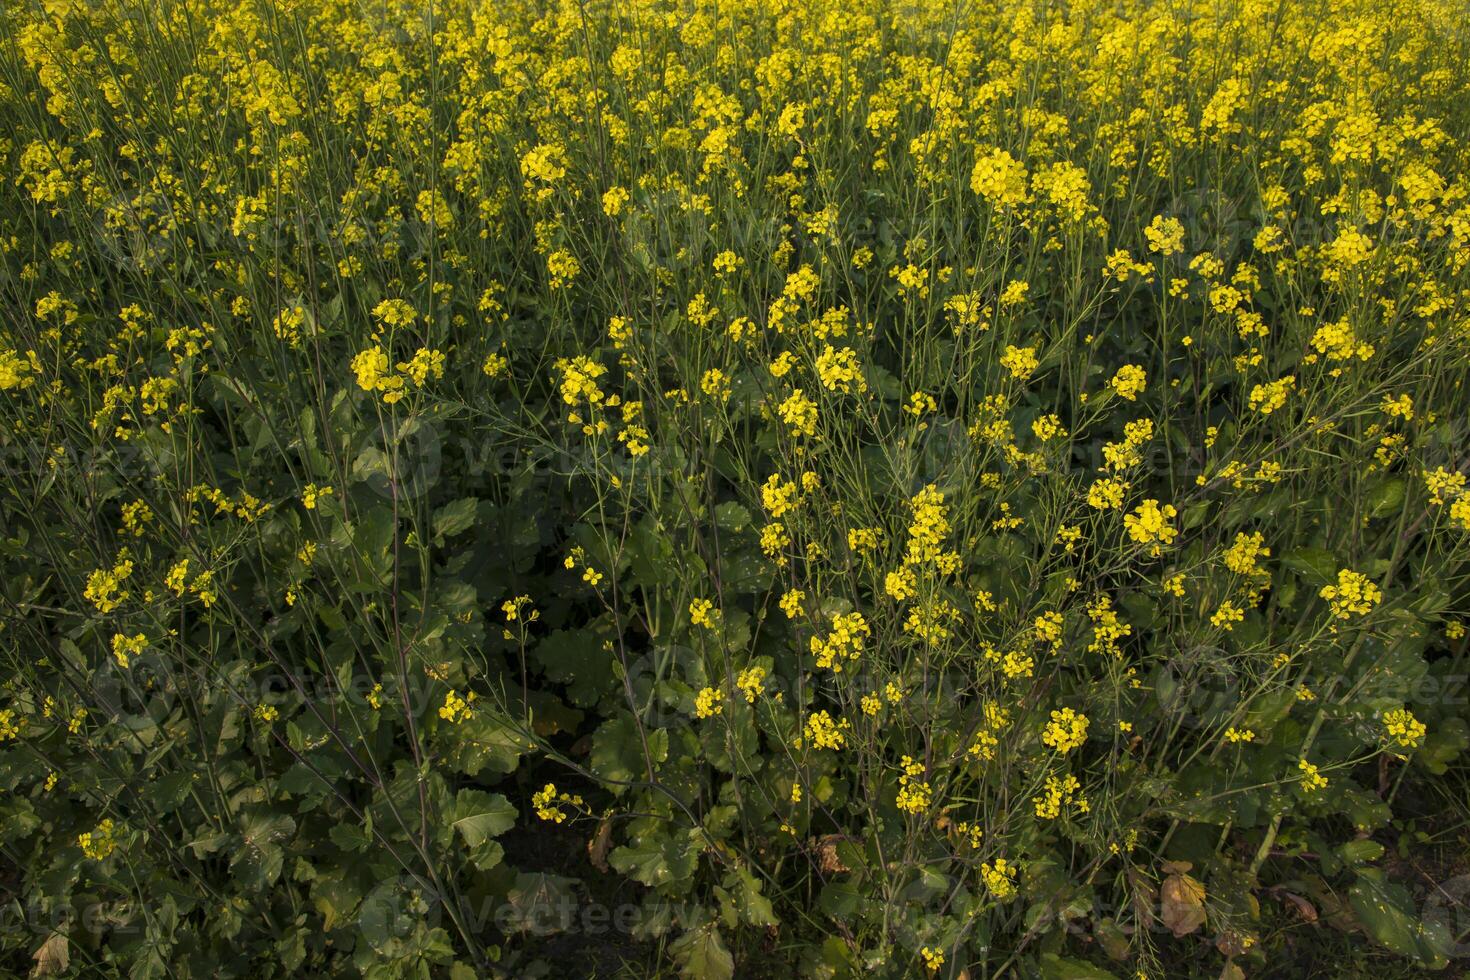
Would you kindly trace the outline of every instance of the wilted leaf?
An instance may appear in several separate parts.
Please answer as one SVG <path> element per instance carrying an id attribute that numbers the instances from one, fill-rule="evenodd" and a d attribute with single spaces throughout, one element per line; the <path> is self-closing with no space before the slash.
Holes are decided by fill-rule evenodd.
<path id="1" fill-rule="evenodd" d="M 31 977 L 42 977 L 60 975 L 68 969 L 70 959 L 69 942 L 67 936 L 61 933 L 52 933 L 33 954 L 35 964 L 31 972 Z"/>
<path id="2" fill-rule="evenodd" d="M 1206 891 L 1204 885 L 1187 874 L 1175 873 L 1166 878 L 1161 887 L 1160 898 L 1160 914 L 1163 922 L 1177 938 L 1198 931 L 1205 923 L 1206 917 L 1204 906 Z"/>
<path id="3" fill-rule="evenodd" d="M 612 822 L 610 818 L 604 818 L 599 824 L 597 829 L 587 845 L 589 860 L 596 869 L 605 873 L 608 869 L 606 857 L 611 845 Z"/>

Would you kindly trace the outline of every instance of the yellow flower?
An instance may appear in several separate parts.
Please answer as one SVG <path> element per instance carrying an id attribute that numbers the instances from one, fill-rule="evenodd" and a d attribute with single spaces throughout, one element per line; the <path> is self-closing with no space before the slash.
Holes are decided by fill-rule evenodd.
<path id="1" fill-rule="evenodd" d="M 397 369 L 417 387 L 423 387 L 428 378 L 442 378 L 444 373 L 445 356 L 442 352 L 425 348 L 419 348 L 408 362 L 397 363 Z"/>
<path id="2" fill-rule="evenodd" d="M 565 822 L 567 814 L 560 807 L 567 806 L 581 808 L 584 804 L 581 796 L 559 792 L 554 783 L 546 783 L 542 790 L 532 795 L 532 805 L 539 819 L 557 823 Z"/>
<path id="3" fill-rule="evenodd" d="M 1276 381 L 1253 386 L 1248 398 L 1250 407 L 1262 415 L 1269 415 L 1280 409 L 1286 404 L 1288 396 L 1295 384 L 1295 376 L 1286 376 Z"/>
<path id="4" fill-rule="evenodd" d="M 1406 709 L 1400 708 L 1387 711 L 1383 717 L 1386 735 L 1401 747 L 1414 747 L 1420 744 L 1426 735 L 1427 727 Z"/>
<path id="5" fill-rule="evenodd" d="M 1129 401 L 1134 401 L 1146 388 L 1146 374 L 1143 368 L 1136 365 L 1124 365 L 1115 374 L 1110 383 L 1111 387 L 1118 396 Z"/>
<path id="6" fill-rule="evenodd" d="M 1050 721 L 1045 727 L 1042 737 L 1043 743 L 1064 754 L 1084 744 L 1089 723 L 1087 717 L 1069 708 L 1051 711 Z"/>
<path id="7" fill-rule="evenodd" d="M 701 598 L 690 601 L 689 612 L 692 625 L 701 626 L 711 629 L 715 627 L 714 617 L 718 615 L 717 611 L 712 614 L 713 602 L 708 599 Z"/>
<path id="8" fill-rule="evenodd" d="M 909 500 L 914 515 L 908 528 L 908 538 L 904 561 L 906 565 L 921 565 L 931 563 L 948 563 L 948 555 L 943 549 L 944 542 L 950 531 L 944 494 L 933 484 L 928 484 Z"/>
<path id="9" fill-rule="evenodd" d="M 33 351 L 26 351 L 24 357 L 13 348 L 0 349 L 0 390 L 9 390 L 29 387 L 34 381 L 32 375 L 40 372 L 41 368 L 37 354 Z"/>
<path id="10" fill-rule="evenodd" d="M 1018 305 L 1023 302 L 1030 288 L 1028 282 L 1021 280 L 1010 281 L 1000 295 L 998 302 L 1002 308 Z"/>
<path id="11" fill-rule="evenodd" d="M 846 743 L 846 732 L 850 726 L 845 718 L 840 724 L 834 721 L 827 711 L 823 710 L 808 716 L 805 727 L 806 736 L 816 748 L 834 750 L 843 748 Z"/>
<path id="12" fill-rule="evenodd" d="M 505 355 L 498 353 L 492 353 L 487 356 L 482 364 L 482 372 L 489 378 L 497 378 L 506 372 L 509 366 L 509 360 Z"/>
<path id="13" fill-rule="evenodd" d="M 1039 641 L 1050 644 L 1054 648 L 1059 647 L 1063 636 L 1064 619 L 1061 613 L 1056 611 L 1047 611 L 1036 617 L 1033 623 L 1033 627 Z"/>
<path id="14" fill-rule="evenodd" d="M 729 377 L 722 369 L 712 368 L 705 372 L 701 379 L 700 386 L 702 393 L 718 402 L 723 402 L 729 399 L 732 392 L 731 381 Z"/>
<path id="15" fill-rule="evenodd" d="M 1011 208 L 1024 203 L 1027 198 L 1027 172 L 1025 166 L 1004 150 L 992 149 L 978 154 L 970 178 L 971 190 L 997 209 Z"/>
<path id="16" fill-rule="evenodd" d="M 1161 506 L 1155 499 L 1146 499 L 1137 507 L 1133 513 L 1125 516 L 1125 526 L 1130 538 L 1137 543 L 1150 545 L 1150 555 L 1157 557 L 1162 552 L 1162 547 L 1171 543 L 1177 534 L 1177 530 L 1170 522 L 1177 512 L 1173 505 L 1166 504 Z"/>
<path id="17" fill-rule="evenodd" d="M 502 602 L 501 610 L 507 622 L 523 621 L 527 623 L 539 621 L 540 612 L 534 608 L 531 598 L 527 595 L 520 595 Z"/>
<path id="18" fill-rule="evenodd" d="M 1236 623 L 1243 621 L 1245 613 L 1228 600 L 1224 600 L 1212 615 L 1210 621 L 1215 627 L 1228 631 L 1232 631 Z"/>
<path id="19" fill-rule="evenodd" d="M 384 401 L 391 404 L 401 398 L 402 378 L 392 375 L 389 370 L 389 357 L 379 344 L 358 353 L 352 360 L 350 366 L 355 373 L 358 386 L 364 391 L 381 391 L 384 395 Z"/>
<path id="20" fill-rule="evenodd" d="M 800 103 L 786 104 L 779 115 L 776 128 L 778 133 L 793 139 L 798 138 L 800 131 L 805 124 L 805 106 Z"/>
<path id="21" fill-rule="evenodd" d="M 778 413 L 782 421 L 786 423 L 792 436 L 803 436 L 810 437 L 815 435 L 818 415 L 816 405 L 807 397 L 802 389 L 796 388 L 778 407 Z"/>
<path id="22" fill-rule="evenodd" d="M 902 757 L 902 771 L 899 777 L 900 790 L 897 797 L 897 805 L 901 810 L 911 813 L 920 813 L 927 809 L 932 802 L 932 790 L 928 782 L 918 779 L 923 773 L 925 768 L 924 764 L 906 755 Z"/>
<path id="23" fill-rule="evenodd" d="M 1060 816 L 1064 806 L 1071 805 L 1077 813 L 1087 813 L 1090 808 L 1086 797 L 1080 791 L 1082 786 L 1075 776 L 1069 774 L 1062 778 L 1051 775 L 1047 775 L 1043 793 L 1032 799 L 1035 815 L 1041 819 L 1055 820 Z"/>
<path id="24" fill-rule="evenodd" d="M 828 344 L 817 359 L 816 365 L 820 382 L 829 390 L 836 391 L 843 394 L 866 391 L 867 386 L 855 353 L 851 348 L 835 349 Z"/>
<path id="25" fill-rule="evenodd" d="M 1421 476 L 1424 480 L 1432 505 L 1442 506 L 1448 501 L 1460 496 L 1464 491 L 1466 480 L 1465 474 L 1455 471 L 1451 471 L 1443 467 L 1438 467 L 1434 470 L 1421 470 Z"/>
<path id="26" fill-rule="evenodd" d="M 100 861 L 110 856 L 116 850 L 115 825 L 111 819 L 103 819 L 93 831 L 83 833 L 79 835 L 78 842 L 84 855 L 91 859 Z"/>
<path id="27" fill-rule="evenodd" d="M 615 217 L 621 214 L 630 197 L 628 190 L 620 186 L 615 186 L 606 191 L 602 196 L 601 200 L 604 213 L 611 217 Z"/>
<path id="28" fill-rule="evenodd" d="M 1235 541 L 1223 558 L 1227 568 L 1239 575 L 1249 575 L 1257 571 L 1257 558 L 1262 557 L 1270 557 L 1271 550 L 1263 545 L 1264 537 L 1259 531 L 1250 533 L 1237 533 Z"/>
<path id="29" fill-rule="evenodd" d="M 1126 482 L 1112 478 L 1103 478 L 1094 482 L 1088 490 L 1088 505 L 1098 510 L 1118 509 L 1122 507 L 1123 497 L 1129 486 Z"/>
<path id="30" fill-rule="evenodd" d="M 1154 217 L 1144 231 L 1149 251 L 1165 256 L 1176 254 L 1182 251 L 1185 232 L 1183 224 L 1177 218 L 1166 218 L 1160 215 Z"/>
<path id="31" fill-rule="evenodd" d="M 130 666 L 131 658 L 140 654 L 149 644 L 146 635 L 141 632 L 131 637 L 120 634 L 114 634 L 112 641 L 112 651 L 118 665 L 124 669 Z"/>
<path id="32" fill-rule="evenodd" d="M 189 559 L 181 559 L 170 568 L 165 577 L 165 585 L 181 597 L 187 588 L 186 583 L 189 566 Z"/>
<path id="33" fill-rule="evenodd" d="M 819 668 L 830 669 L 837 673 L 842 673 L 844 660 L 851 661 L 858 659 L 863 651 L 865 640 L 871 636 L 871 629 L 860 612 L 852 612 L 835 616 L 829 633 L 824 637 L 812 636 L 809 642 L 810 651 L 816 659 L 816 664 Z"/>
<path id="34" fill-rule="evenodd" d="M 1336 583 L 1323 586 L 1319 592 L 1321 598 L 1329 600 L 1331 616 L 1345 620 L 1355 614 L 1361 616 L 1370 612 L 1382 599 L 1381 591 L 1367 576 L 1349 569 L 1340 569 Z"/>
<path id="35" fill-rule="evenodd" d="M 310 510 L 315 509 L 320 498 L 330 496 L 334 493 L 333 486 L 319 486 L 310 482 L 302 491 L 302 503 L 304 508 Z"/>
<path id="36" fill-rule="evenodd" d="M 1302 790 L 1308 794 L 1314 794 L 1328 785 L 1328 779 L 1319 773 L 1318 767 L 1304 759 L 1299 759 L 1298 768 L 1302 775 L 1300 782 Z"/>
<path id="37" fill-rule="evenodd" d="M 580 263 L 572 253 L 565 249 L 558 249 L 547 256 L 546 263 L 548 275 L 548 285 L 553 290 L 565 288 L 578 274 L 581 268 Z"/>
<path id="38" fill-rule="evenodd" d="M 393 328 L 406 328 L 412 326 L 418 318 L 418 313 L 407 301 L 400 299 L 382 300 L 372 311 L 374 316 L 386 326 Z"/>
<path id="39" fill-rule="evenodd" d="M 89 575 L 83 596 L 91 601 L 100 613 L 111 612 L 130 597 L 130 592 L 121 586 L 132 574 L 134 566 L 128 555 L 128 551 L 125 547 L 119 553 L 112 568 L 95 570 Z"/>
<path id="40" fill-rule="evenodd" d="M 559 144 L 551 143 L 542 143 L 537 145 L 525 153 L 520 162 L 520 169 L 529 190 L 537 190 L 536 184 L 554 184 L 567 174 L 565 149 Z"/>
<path id="41" fill-rule="evenodd" d="M 12 740 L 18 739 L 26 726 L 27 720 L 25 716 L 17 716 L 14 709 L 0 709 L 0 743 Z"/>
<path id="42" fill-rule="evenodd" d="M 988 862 L 981 865 L 980 872 L 983 881 L 990 895 L 998 901 L 1005 902 L 1016 895 L 1016 887 L 1014 883 L 1017 872 L 1016 867 L 1003 858 L 998 858 L 993 862 Z"/>
<path id="43" fill-rule="evenodd" d="M 1040 416 L 1033 421 L 1032 426 L 1033 435 L 1038 439 L 1044 442 L 1056 438 L 1065 438 L 1068 434 L 1059 417 L 1054 414 Z"/>
<path id="44" fill-rule="evenodd" d="M 765 691 L 764 682 L 768 672 L 761 666 L 752 666 L 741 671 L 736 680 L 736 685 L 744 695 L 748 703 L 753 703 Z"/>
<path id="45" fill-rule="evenodd" d="M 1029 378 L 1039 365 L 1036 348 L 1032 347 L 1020 348 L 1013 345 L 1007 345 L 1000 360 L 1001 365 L 1007 369 L 1013 378 L 1024 380 Z"/>
<path id="46" fill-rule="evenodd" d="M 1402 394 L 1395 399 L 1385 395 L 1380 405 L 1380 410 L 1389 416 L 1402 419 L 1406 421 L 1412 421 L 1415 415 L 1412 397 L 1407 394 Z"/>
<path id="47" fill-rule="evenodd" d="M 696 716 L 701 719 L 712 717 L 720 714 L 723 709 L 724 693 L 716 688 L 706 687 L 699 691 L 696 697 Z"/>
<path id="48" fill-rule="evenodd" d="M 446 693 L 443 703 L 438 712 L 439 717 L 454 724 L 459 724 L 473 715 L 473 706 L 476 696 L 474 692 L 470 692 L 462 697 L 456 690 L 452 689 Z"/>

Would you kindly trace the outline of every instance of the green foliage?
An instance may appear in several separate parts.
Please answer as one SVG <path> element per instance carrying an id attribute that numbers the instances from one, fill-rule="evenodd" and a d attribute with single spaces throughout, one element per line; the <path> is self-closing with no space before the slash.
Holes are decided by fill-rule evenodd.
<path id="1" fill-rule="evenodd" d="M 637 975 L 1034 978 L 1297 975 L 1303 933 L 1364 973 L 1447 969 L 1464 958 L 1466 713 L 1470 407 L 1470 45 L 1451 0 L 1280 4 L 775 2 L 578 4 L 301 0 L 21 0 L 0 17 L 0 855 L 0 973 L 92 977 L 539 977 L 619 961 Z"/>

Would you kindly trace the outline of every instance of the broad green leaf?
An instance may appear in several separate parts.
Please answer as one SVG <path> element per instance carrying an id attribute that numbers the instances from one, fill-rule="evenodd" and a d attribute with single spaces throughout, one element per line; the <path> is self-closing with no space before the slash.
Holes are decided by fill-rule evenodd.
<path id="1" fill-rule="evenodd" d="M 281 845 L 296 832 L 296 823 L 290 816 L 264 811 L 247 811 L 241 818 L 238 829 L 239 843 L 230 863 L 231 869 L 244 888 L 254 891 L 261 891 L 273 884 L 280 875 L 284 862 L 284 852 Z"/>
<path id="2" fill-rule="evenodd" d="M 516 875 L 515 884 L 507 894 L 505 908 L 496 918 L 496 925 L 514 931 L 522 931 L 542 936 L 567 930 L 575 923 L 576 898 L 573 890 L 576 884 L 575 880 L 545 873 L 524 873 Z"/>
<path id="3" fill-rule="evenodd" d="M 693 832 L 676 831 L 672 833 L 652 832 L 643 834 L 628 845 L 616 848 L 608 855 L 608 863 L 618 871 L 649 887 L 659 887 L 682 883 L 692 876 L 698 864 L 699 850 L 693 839 Z"/>
<path id="4" fill-rule="evenodd" d="M 734 964 L 733 957 L 723 944 L 719 931 L 712 922 L 686 932 L 670 946 L 670 953 L 680 968 L 680 976 L 689 980 L 730 980 L 734 975 Z"/>
<path id="5" fill-rule="evenodd" d="M 1349 890 L 1350 904 L 1366 933 L 1375 941 L 1432 969 L 1442 969 L 1448 962 L 1447 954 L 1452 941 L 1445 923 L 1434 917 L 1419 915 L 1408 893 L 1402 886 L 1390 881 L 1378 869 L 1364 869 Z"/>
<path id="6" fill-rule="evenodd" d="M 478 504 L 477 498 L 466 497 L 440 507 L 435 510 L 433 516 L 433 533 L 437 543 L 471 528 L 475 522 Z"/>
<path id="7" fill-rule="evenodd" d="M 661 730 L 645 731 L 649 751 L 645 756 L 643 739 L 632 716 L 625 711 L 603 725 L 594 735 L 591 753 L 591 767 L 598 775 L 612 784 L 608 787 L 616 794 L 624 793 L 630 783 L 646 780 L 649 760 L 656 766 L 668 757 L 668 734 Z"/>
<path id="8" fill-rule="evenodd" d="M 488 870 L 499 863 L 504 849 L 493 839 L 512 827 L 517 817 L 517 811 L 504 796 L 471 789 L 461 789 L 456 796 L 454 804 L 448 815 L 450 825 L 464 841 L 476 866 L 482 870 Z"/>
<path id="9" fill-rule="evenodd" d="M 1054 953 L 1043 953 L 1040 958 L 1040 971 L 1042 980 L 1117 980 L 1116 975 L 1103 968 L 1081 960 L 1063 957 Z"/>

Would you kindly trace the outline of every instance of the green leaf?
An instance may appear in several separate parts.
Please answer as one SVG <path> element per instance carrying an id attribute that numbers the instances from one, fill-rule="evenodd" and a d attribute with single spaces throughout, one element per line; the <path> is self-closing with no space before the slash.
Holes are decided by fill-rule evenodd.
<path id="1" fill-rule="evenodd" d="M 1470 735 L 1465 718 L 1449 717 L 1430 730 L 1424 743 L 1414 754 L 1415 762 L 1437 776 L 1448 772 L 1450 764 L 1470 747 Z"/>
<path id="2" fill-rule="evenodd" d="M 1282 557 L 1282 563 L 1313 584 L 1320 584 L 1335 580 L 1338 569 L 1337 561 L 1331 552 L 1320 548 L 1302 548 L 1285 553 Z"/>
<path id="3" fill-rule="evenodd" d="M 499 864 L 504 850 L 494 838 L 512 827 L 517 819 L 517 811 L 504 796 L 471 789 L 461 789 L 448 816 L 450 825 L 463 839 L 470 851 L 471 859 L 478 869 L 487 870 Z"/>
<path id="4" fill-rule="evenodd" d="M 1117 980 L 1116 975 L 1102 968 L 1078 959 L 1062 957 L 1054 953 L 1043 953 L 1040 958 L 1040 971 L 1042 980 Z"/>
<path id="5" fill-rule="evenodd" d="M 681 835 L 670 837 L 649 833 L 625 848 L 614 848 L 612 854 L 607 855 L 607 862 L 623 874 L 650 887 L 683 882 L 690 878 L 701 859 L 697 850 L 690 845 L 688 837 Z"/>
<path id="6" fill-rule="evenodd" d="M 693 840 L 693 834 L 685 832 L 669 836 L 656 831 L 642 834 L 630 845 L 614 849 L 608 856 L 609 864 L 620 872 L 649 887 L 659 887 L 683 883 L 693 875 L 698 863 L 698 849 Z"/>
<path id="7" fill-rule="evenodd" d="M 1364 839 L 1352 841 L 1342 844 L 1338 849 L 1339 854 L 1345 863 L 1354 864 L 1374 861 L 1381 857 L 1385 851 L 1384 846 L 1376 841 Z"/>
<path id="8" fill-rule="evenodd" d="M 674 584 L 677 576 L 677 565 L 674 559 L 674 550 L 672 542 L 661 526 L 652 517 L 647 517 L 633 528 L 628 538 L 627 549 L 634 581 L 646 589 L 650 590 Z"/>
<path id="9" fill-rule="evenodd" d="M 1377 485 L 1367 497 L 1372 517 L 1382 517 L 1402 509 L 1406 488 L 1403 477 L 1393 477 Z"/>
<path id="10" fill-rule="evenodd" d="M 199 835 L 185 844 L 194 851 L 195 859 L 201 859 L 207 854 L 215 853 L 230 840 L 230 835 L 222 831 L 213 831 Z"/>
<path id="11" fill-rule="evenodd" d="M 339 847 L 346 851 L 355 852 L 363 850 L 372 842 L 372 838 L 365 828 L 355 823 L 335 823 L 328 830 L 328 837 Z"/>
<path id="12" fill-rule="evenodd" d="M 545 935 L 566 930 L 572 923 L 570 916 L 576 905 L 573 888 L 576 883 L 574 879 L 540 873 L 517 874 L 514 887 L 507 893 L 505 910 L 496 916 L 496 924 L 504 926 L 508 931 L 527 931 L 537 935 Z"/>
<path id="13" fill-rule="evenodd" d="M 742 531 L 752 526 L 752 519 L 749 511 L 741 505 L 732 501 L 727 501 L 716 505 L 715 510 L 715 523 L 722 531 L 734 533 Z"/>
<path id="14" fill-rule="evenodd" d="M 631 714 L 624 712 L 600 727 L 594 735 L 590 758 L 592 769 L 602 778 L 610 781 L 610 788 L 616 795 L 626 791 L 630 782 L 647 780 L 647 765 L 638 728 Z M 647 733 L 648 756 L 655 765 L 666 760 L 668 749 L 668 737 L 666 732 L 657 730 Z"/>
<path id="15" fill-rule="evenodd" d="M 263 891 L 278 879 L 284 863 L 284 853 L 280 844 L 295 833 L 296 823 L 290 816 L 262 811 L 247 811 L 241 818 L 239 826 L 240 844 L 230 862 L 230 869 L 248 890 Z"/>
<path id="16" fill-rule="evenodd" d="M 602 696 L 617 687 L 617 679 L 611 668 L 612 654 L 603 648 L 601 634 L 596 629 L 556 630 L 530 648 L 530 658 L 541 664 L 547 678 L 554 682 L 567 685 L 567 696 L 573 703 L 582 707 L 592 707 Z"/>
<path id="17" fill-rule="evenodd" d="M 474 524 L 477 512 L 478 500 L 472 497 L 466 497 L 440 507 L 435 510 L 433 516 L 433 532 L 436 543 L 442 543 L 443 539 L 451 537 L 468 529 Z"/>
<path id="18" fill-rule="evenodd" d="M 474 777 L 484 770 L 506 774 L 514 772 L 521 756 L 535 746 L 520 735 L 513 724 L 497 716 L 493 710 L 482 707 L 452 729 L 453 745 L 446 751 L 445 760 L 458 771 Z"/>
<path id="19" fill-rule="evenodd" d="M 680 975 L 688 980 L 730 980 L 734 975 L 734 959 L 724 945 L 717 927 L 712 922 L 687 931 L 671 945 L 670 952 L 680 969 Z"/>
<path id="20" fill-rule="evenodd" d="M 762 884 L 747 868 L 740 867 L 725 878 L 724 885 L 731 893 L 735 908 L 741 920 L 750 925 L 762 927 L 776 926 L 778 922 L 770 900 L 761 894 Z"/>
<path id="21" fill-rule="evenodd" d="M 322 916 L 322 929 L 329 932 L 353 918 L 364 896 L 363 891 L 353 875 L 344 869 L 331 875 L 320 877 L 312 883 L 311 892 L 312 904 Z"/>
<path id="22" fill-rule="evenodd" d="M 1402 955 L 1410 957 L 1433 969 L 1441 969 L 1448 963 L 1447 953 L 1451 945 L 1449 931 L 1442 921 L 1423 918 L 1416 914 L 1410 896 L 1403 887 L 1386 879 L 1378 869 L 1363 869 L 1349 891 L 1350 903 L 1365 931 L 1373 940 Z"/>

